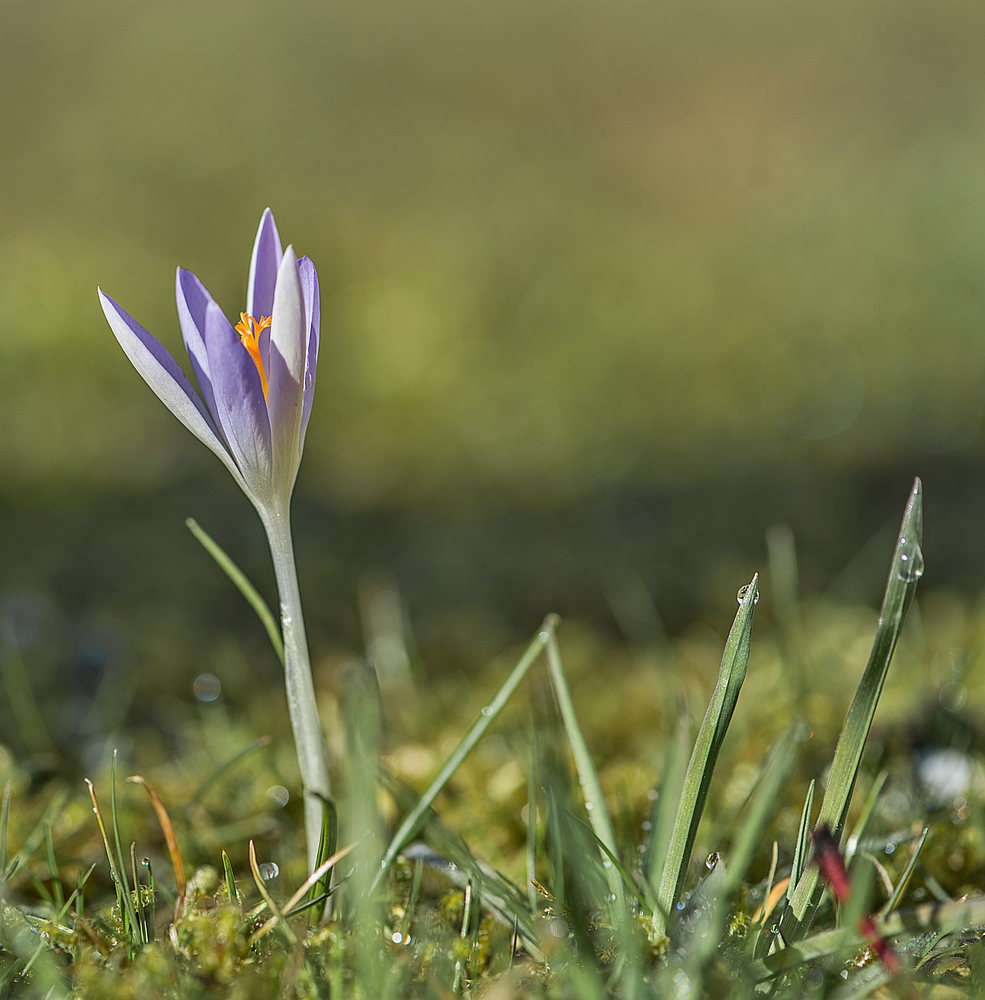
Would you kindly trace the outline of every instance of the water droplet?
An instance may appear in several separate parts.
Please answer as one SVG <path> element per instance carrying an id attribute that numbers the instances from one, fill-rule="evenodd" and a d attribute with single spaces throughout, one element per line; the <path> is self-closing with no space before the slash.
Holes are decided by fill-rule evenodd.
<path id="1" fill-rule="evenodd" d="M 198 700 L 204 702 L 213 702 L 220 696 L 222 688 L 221 682 L 214 674 L 208 673 L 204 673 L 195 678 L 193 685 L 193 693 Z"/>
<path id="2" fill-rule="evenodd" d="M 547 642 L 549 638 L 549 633 L 546 631 L 541 631 L 538 635 L 538 639 L 543 643 Z"/>
<path id="3" fill-rule="evenodd" d="M 394 931 L 391 936 L 391 940 L 393 944 L 398 945 L 403 943 L 403 935 L 398 931 Z"/>
<path id="4" fill-rule="evenodd" d="M 652 823 L 648 820 L 644 820 L 641 825 L 642 830 L 646 832 L 650 831 L 652 827 Z"/>
<path id="5" fill-rule="evenodd" d="M 267 862 L 258 866 L 258 868 L 260 875 L 263 880 L 268 881 L 277 878 L 279 874 L 279 868 L 275 863 Z"/>
<path id="6" fill-rule="evenodd" d="M 963 708 L 967 699 L 968 692 L 965 685 L 957 681 L 953 681 L 944 685 L 941 689 L 939 695 L 939 700 L 941 705 L 946 711 L 953 712 L 958 712 Z"/>
<path id="7" fill-rule="evenodd" d="M 481 715 L 488 717 L 493 715 L 493 708 L 490 706 L 486 706 L 481 709 Z"/>
<path id="8" fill-rule="evenodd" d="M 151 862 L 149 857 L 144 857 L 141 862 L 143 866 L 148 867 L 149 867 Z"/>
<path id="9" fill-rule="evenodd" d="M 713 870 L 720 861 L 720 854 L 717 852 L 712 852 L 705 858 L 705 865 L 708 870 Z"/>
<path id="10" fill-rule="evenodd" d="M 591 802 L 586 802 L 585 805 L 586 811 L 590 812 L 594 810 L 594 804 Z"/>
<path id="11" fill-rule="evenodd" d="M 611 859 L 605 858 L 602 862 L 602 867 L 607 870 L 611 870 L 613 866 Z"/>
<path id="12" fill-rule="evenodd" d="M 607 898 L 611 902 L 615 902 L 617 898 L 615 893 L 610 893 Z"/>
<path id="13" fill-rule="evenodd" d="M 674 994 L 677 1000 L 686 1000 L 690 995 L 692 991 L 692 984 L 690 978 L 683 970 L 679 970 L 673 977 L 674 985 Z"/>
<path id="14" fill-rule="evenodd" d="M 736 595 L 737 602 L 741 605 L 749 589 L 750 585 L 745 585 L 740 587 Z M 757 604 L 760 596 L 758 589 L 753 600 L 753 605 Z"/>
<path id="15" fill-rule="evenodd" d="M 924 573 L 924 559 L 921 548 L 916 542 L 901 538 L 899 548 L 897 571 L 900 579 L 907 583 L 916 582 Z"/>
<path id="16" fill-rule="evenodd" d="M 286 787 L 279 785 L 274 785 L 266 790 L 267 797 L 278 807 L 282 808 L 286 806 L 290 799 L 290 793 Z"/>

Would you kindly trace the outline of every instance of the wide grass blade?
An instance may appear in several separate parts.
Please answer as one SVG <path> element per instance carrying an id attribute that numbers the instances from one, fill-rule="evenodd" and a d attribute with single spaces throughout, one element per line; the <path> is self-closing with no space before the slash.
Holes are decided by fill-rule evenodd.
<path id="1" fill-rule="evenodd" d="M 667 756 L 664 773 L 656 800 L 650 816 L 650 828 L 644 847 L 642 870 L 655 898 L 658 890 L 661 876 L 666 860 L 674 825 L 684 786 L 690 741 L 690 723 L 686 712 L 682 710 L 679 715 L 677 729 Z"/>
<path id="2" fill-rule="evenodd" d="M 666 914 L 671 913 L 682 891 L 697 829 L 702 815 L 715 766 L 734 710 L 747 668 L 751 639 L 754 606 L 758 598 L 758 575 L 742 590 L 739 609 L 727 640 L 717 683 L 699 731 L 687 770 L 683 790 L 657 892 L 657 909 L 654 914 L 654 931 L 659 934 L 666 931 Z"/>
<path id="3" fill-rule="evenodd" d="M 229 556 L 194 519 L 189 517 L 185 522 L 186 526 L 238 589 L 256 613 L 267 633 L 276 654 L 282 665 L 285 661 L 283 640 L 278 623 L 267 604 L 246 576 Z"/>
<path id="4" fill-rule="evenodd" d="M 816 825 L 828 824 L 837 840 L 843 830 L 865 743 L 906 613 L 912 601 L 924 564 L 922 549 L 922 485 L 917 477 L 908 499 L 891 565 L 885 594 L 870 656 L 839 736 L 825 794 Z M 804 872 L 790 896 L 781 924 L 782 939 L 789 944 L 800 939 L 810 926 L 823 890 L 816 866 L 810 866 Z"/>
<path id="5" fill-rule="evenodd" d="M 808 686 L 802 649 L 798 576 L 795 541 L 792 529 L 787 524 L 775 524 L 767 530 L 766 537 L 777 644 L 785 667 L 785 673 L 792 682 L 793 692 L 798 704 L 802 704 L 808 692 Z"/>

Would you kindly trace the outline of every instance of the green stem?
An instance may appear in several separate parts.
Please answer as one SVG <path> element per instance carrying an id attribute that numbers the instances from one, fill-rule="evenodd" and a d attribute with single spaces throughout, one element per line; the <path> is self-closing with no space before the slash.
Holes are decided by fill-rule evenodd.
<path id="1" fill-rule="evenodd" d="M 309 872 L 315 867 L 322 825 L 323 801 L 331 798 L 331 790 L 326 746 L 318 714 L 295 565 L 288 508 L 276 508 L 260 512 L 271 550 L 281 607 L 281 621 L 284 645 L 285 678 L 289 711 L 304 790 L 304 816 Z"/>

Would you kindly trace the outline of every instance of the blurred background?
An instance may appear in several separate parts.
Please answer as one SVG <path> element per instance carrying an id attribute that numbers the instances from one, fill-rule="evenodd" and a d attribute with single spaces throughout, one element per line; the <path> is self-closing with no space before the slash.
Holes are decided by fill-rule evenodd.
<path id="1" fill-rule="evenodd" d="M 50 634 L 71 651 L 80 698 L 110 664 L 174 685 L 243 656 L 277 677 L 260 625 L 182 524 L 194 515 L 273 600 L 272 572 L 258 520 L 217 460 L 175 421 L 127 363 L 97 308 L 97 282 L 184 361 L 173 295 L 175 265 L 194 270 L 231 317 L 244 308 L 250 247 L 263 208 L 272 207 L 283 239 L 316 261 L 322 288 L 322 345 L 316 399 L 295 499 L 296 544 L 313 652 L 320 658 L 359 653 L 374 594 L 399 592 L 423 663 L 437 670 L 475 669 L 554 611 L 641 644 L 704 620 L 723 633 L 735 611 L 735 589 L 766 564 L 766 529 L 789 523 L 797 542 L 804 590 L 877 603 L 912 476 L 925 479 L 927 586 L 978 592 L 984 567 L 982 418 L 985 401 L 985 15 L 968 0 L 808 4 L 665 0 L 469 0 L 122 3 L 4 4 L 0 69 L 0 607 L 22 646 Z"/>

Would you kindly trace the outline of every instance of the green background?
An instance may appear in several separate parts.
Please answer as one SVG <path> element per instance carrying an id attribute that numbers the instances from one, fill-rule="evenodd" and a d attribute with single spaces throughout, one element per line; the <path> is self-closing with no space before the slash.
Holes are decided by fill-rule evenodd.
<path id="1" fill-rule="evenodd" d="M 131 369 L 97 309 L 97 282 L 184 360 L 173 299 L 175 265 L 192 268 L 233 318 L 243 308 L 251 242 L 263 207 L 273 208 L 282 237 L 315 261 L 322 285 L 322 344 L 317 393 L 295 504 L 298 557 L 313 644 L 319 655 L 361 648 L 357 588 L 375 574 L 391 574 L 406 599 L 427 662 L 468 665 L 528 633 L 550 609 L 615 631 L 611 603 L 641 580 L 670 631 L 701 616 L 725 628 L 736 587 L 765 565 L 764 530 L 775 521 L 794 525 L 808 591 L 829 587 L 874 602 L 912 475 L 926 480 L 928 584 L 980 588 L 985 277 L 985 13 L 973 2 L 774 3 L 518 1 L 61 3 L 5 5 L 0 17 L 0 541 L 0 586 L 17 615 L 57 626 L 80 664 L 127 658 L 193 677 L 233 633 L 261 649 L 263 633 L 181 524 L 194 515 L 272 597 L 272 578 L 258 522 L 218 462 L 173 419 Z"/>

